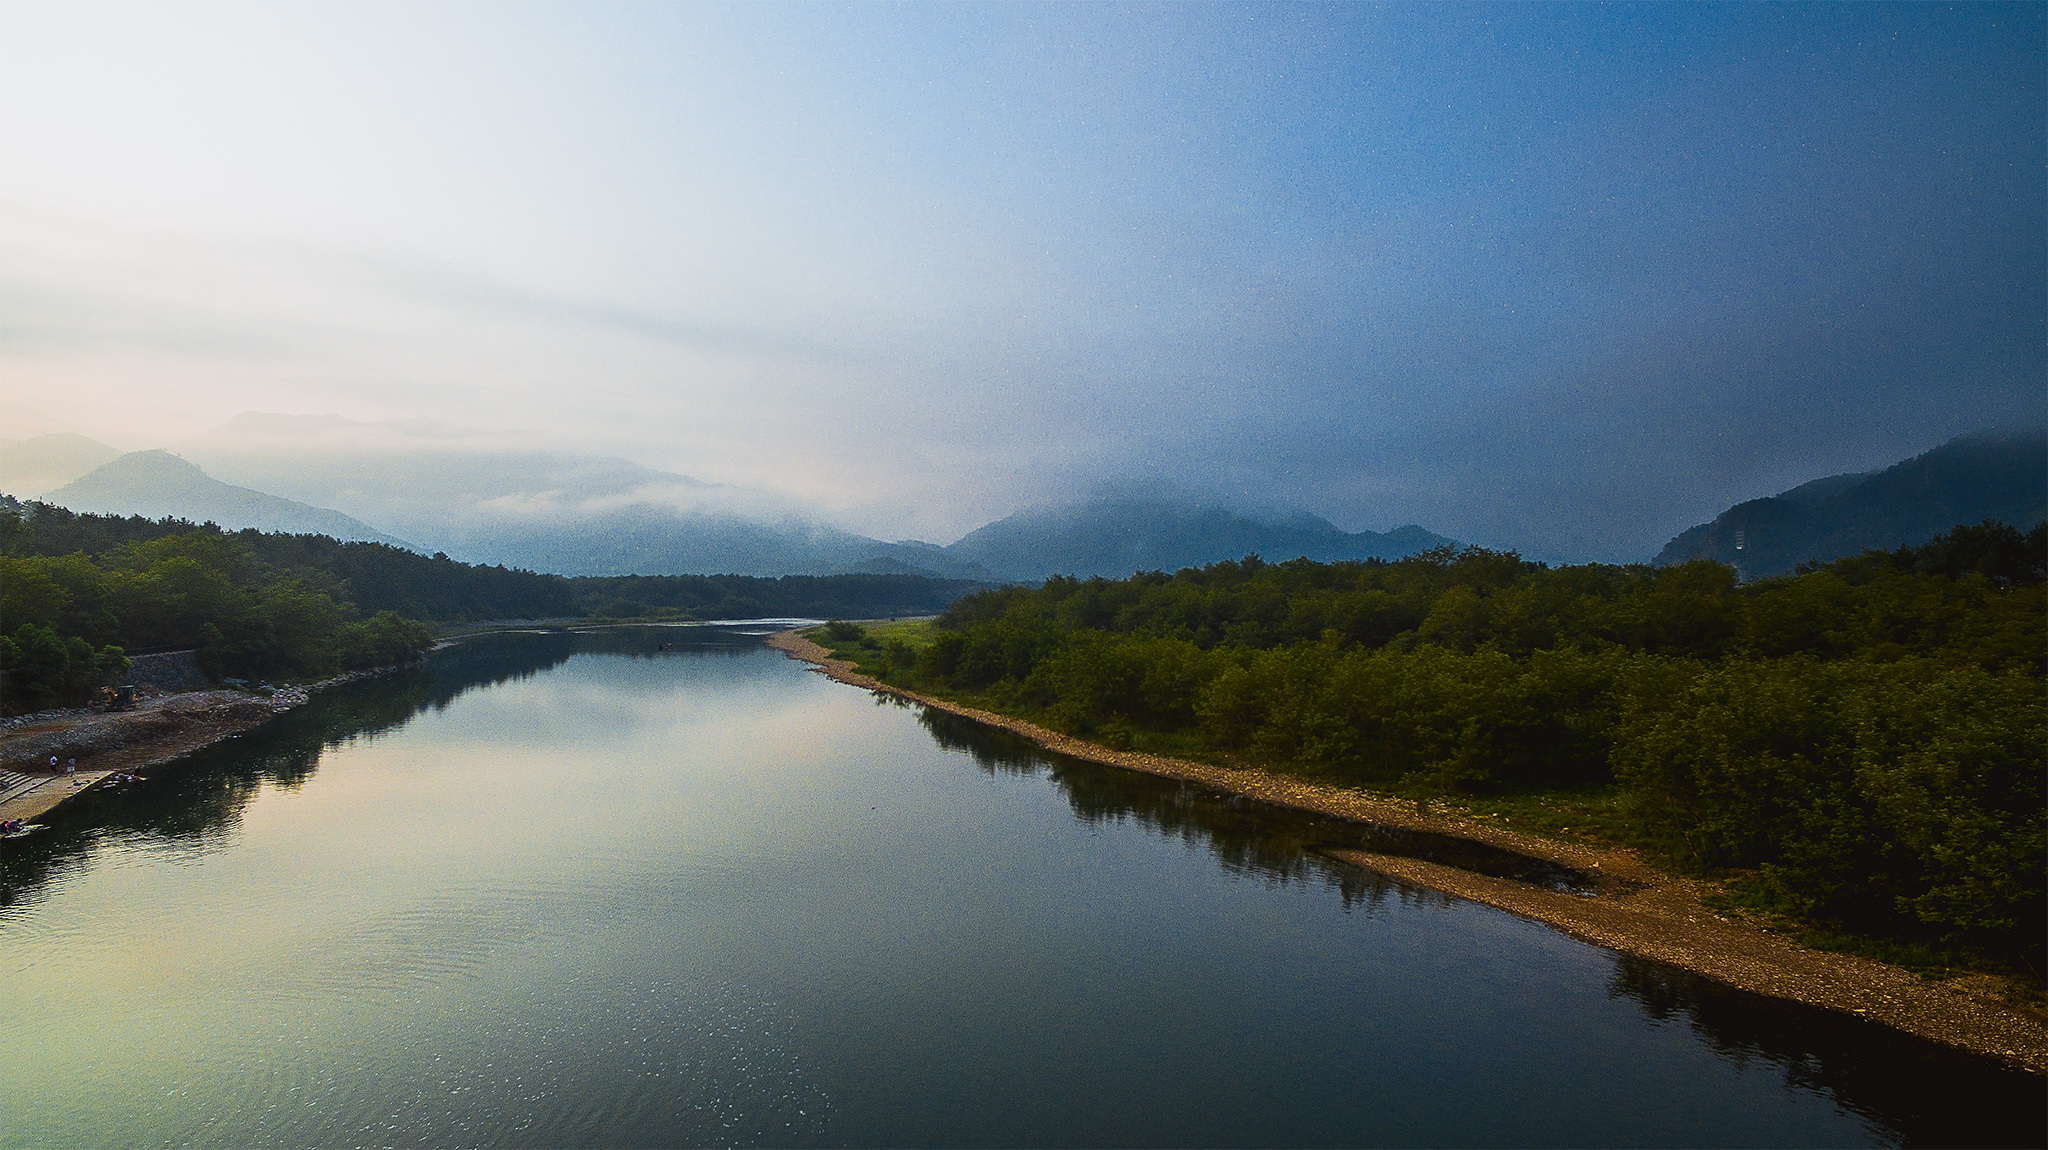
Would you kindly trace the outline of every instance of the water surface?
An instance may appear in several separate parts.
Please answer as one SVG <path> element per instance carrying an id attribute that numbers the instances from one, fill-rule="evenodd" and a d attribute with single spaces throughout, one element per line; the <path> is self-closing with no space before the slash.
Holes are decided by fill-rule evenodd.
<path id="1" fill-rule="evenodd" d="M 1244 803 L 1181 784 L 1050 757 L 1010 736 L 823 680 L 739 630 L 627 630 L 482 638 L 439 653 L 429 669 L 344 688 L 169 775 L 79 803 L 1 857 L 0 1145 L 1697 1145 L 2040 1144 L 2042 1081 L 1829 1012 L 1760 999 L 1590 946 L 1493 910 L 1393 883 L 1318 856 L 1358 829 Z"/>

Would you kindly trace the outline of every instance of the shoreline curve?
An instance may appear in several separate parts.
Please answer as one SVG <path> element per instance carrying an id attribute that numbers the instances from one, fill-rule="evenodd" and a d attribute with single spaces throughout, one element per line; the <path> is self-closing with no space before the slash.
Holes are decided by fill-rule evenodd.
<path id="1" fill-rule="evenodd" d="M 1432 813 L 1417 802 L 1350 788 L 1321 785 L 1254 770 L 1218 767 L 1137 752 L 1113 750 L 1018 719 L 912 691 L 866 676 L 795 629 L 769 636 L 767 645 L 841 683 L 905 699 L 1019 735 L 1048 751 L 1092 763 L 1196 783 L 1277 806 L 1360 822 L 1461 837 L 1574 868 L 1596 877 L 1596 892 L 1586 897 L 1416 859 L 1344 849 L 1325 852 L 1334 859 L 1527 918 L 1603 948 L 1668 964 L 1743 990 L 1849 1014 L 2040 1075 L 2048 1075 L 2048 1015 L 2010 1002 L 1997 975 L 1969 975 L 1936 982 L 1876 960 L 1807 948 L 1743 919 L 1720 915 L 1703 902 L 1710 885 L 1651 867 L 1632 850 L 1562 843 L 1451 815 Z"/>

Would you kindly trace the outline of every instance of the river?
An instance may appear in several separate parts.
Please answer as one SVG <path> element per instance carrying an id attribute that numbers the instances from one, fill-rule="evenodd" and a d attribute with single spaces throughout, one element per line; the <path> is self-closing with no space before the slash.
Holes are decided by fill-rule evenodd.
<path id="1" fill-rule="evenodd" d="M 1587 945 L 1504 913 L 1386 881 L 1317 855 L 1355 830 L 1127 772 L 1051 758 L 1010 736 L 831 682 L 759 644 L 761 628 L 634 628 L 478 638 L 439 652 L 426 668 L 342 688 L 177 770 L 72 804 L 0 856 L 0 1145 L 448 1146 L 807 1145 L 2040 1145 L 2043 1081 L 1840 1015 L 1759 998 Z"/>

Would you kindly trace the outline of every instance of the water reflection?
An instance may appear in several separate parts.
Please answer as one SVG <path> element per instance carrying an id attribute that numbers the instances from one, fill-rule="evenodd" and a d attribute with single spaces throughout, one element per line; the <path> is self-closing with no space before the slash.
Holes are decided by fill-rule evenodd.
<path id="1" fill-rule="evenodd" d="M 1092 825 L 1130 822 L 1160 836 L 1206 847 L 1226 870 L 1263 879 L 1274 885 L 1319 885 L 1336 891 L 1348 909 L 1377 907 L 1391 896 L 1437 900 L 1440 896 L 1369 871 L 1328 860 L 1314 853 L 1314 847 L 1343 832 L 1336 821 L 1268 807 L 1189 783 L 1103 767 L 1051 754 L 1017 735 L 935 709 L 918 707 L 918 719 L 942 748 L 967 753 L 984 772 L 1045 777 L 1064 796 L 1081 822 Z"/>
<path id="2" fill-rule="evenodd" d="M 920 708 L 919 720 L 941 746 L 969 754 L 985 771 L 1029 775 L 1044 771 L 1084 822 L 1132 820 L 1147 829 L 1190 842 L 1206 838 L 1225 866 L 1279 882 L 1318 881 L 1344 892 L 1347 905 L 1356 897 L 1381 898 L 1381 884 L 1359 885 L 1359 868 L 1318 858 L 1318 852 L 1347 849 L 1417 858 L 1573 893 L 1592 894 L 1596 878 L 1560 864 L 1450 836 L 1338 819 L 1278 806 L 1187 782 L 1112 769 L 1048 753 L 1014 734 L 938 710 Z"/>
<path id="3" fill-rule="evenodd" d="M 2048 1143 L 2048 1088 L 2039 1077 L 2010 1071 L 1991 1060 L 1968 1055 L 1841 1013 L 1745 993 L 1675 967 L 1627 956 L 1618 956 L 1609 994 L 1635 1001 L 1651 1019 L 1684 1023 L 1723 1057 L 1739 1062 L 1759 1061 L 1779 1070 L 1787 1086 L 1825 1092 L 1900 1144 L 1911 1146 L 2040 1146 Z"/>
<path id="4" fill-rule="evenodd" d="M 1875 1140 L 1917 1146 L 2036 1146 L 2048 1143 L 2041 1079 L 1843 1014 L 1743 992 L 1664 964 L 1618 955 L 1610 995 L 1635 1001 L 1652 1020 L 1685 1024 L 1725 1058 L 1771 1066 L 1791 1088 L 1825 1092 L 1847 1110 L 1871 1122 Z M 1191 784 L 1054 756 L 1016 735 L 940 711 L 919 707 L 919 720 L 941 746 L 968 754 L 984 772 L 1044 777 L 1063 794 L 1079 819 L 1090 824 L 1131 822 L 1159 835 L 1207 847 L 1222 868 L 1277 884 L 1317 884 L 1337 891 L 1347 909 L 1377 910 L 1391 897 L 1405 903 L 1451 902 L 1444 896 L 1321 856 L 1320 851 L 1344 846 L 1423 858 L 1516 878 L 1544 872 L 1510 852 L 1461 851 L 1457 840 L 1368 827 L 1261 804 Z"/>
<path id="5" fill-rule="evenodd" d="M 939 1014 L 989 1005 L 990 1033 L 1011 1041 L 1033 1009 L 1054 1011 L 1059 1042 L 1031 1048 L 1031 1061 L 1050 1065 L 1078 1050 L 1123 1050 L 1079 1045 L 1090 1011 L 1063 1014 L 1059 975 L 1073 960 L 1065 941 L 1072 922 L 1092 922 L 1114 956 L 1082 973 L 1121 990 L 1092 1009 L 1109 1017 L 1144 1019 L 1134 1030 L 1188 1035 L 1187 1050 L 1204 1045 L 1184 1003 L 1163 995 L 1153 1016 L 1138 1010 L 1154 969 L 1133 938 L 1166 928 L 1132 912 L 1094 920 L 1071 908 L 1041 921 L 1058 945 L 1034 950 L 1028 930 L 977 951 L 967 944 L 981 924 L 1022 921 L 1016 905 L 1041 905 L 998 884 L 986 913 L 952 905 L 972 883 L 910 886 L 928 899 L 942 942 L 903 952 L 909 968 L 940 972 L 955 951 L 999 964 L 1013 949 L 1047 981 L 970 973 L 971 992 L 949 1000 L 944 982 L 923 980 L 901 998 L 863 997 L 893 984 L 895 957 L 871 957 L 865 916 L 897 914 L 896 889 L 847 878 L 901 865 L 904 844 L 944 843 L 910 869 L 926 879 L 975 845 L 970 837 L 891 836 L 907 826 L 861 817 L 874 799 L 858 799 L 852 823 L 820 821 L 848 851 L 867 841 L 893 844 L 856 866 L 823 868 L 805 881 L 748 880 L 762 859 L 749 854 L 734 868 L 673 867 L 679 853 L 644 871 L 590 865 L 613 850 L 609 839 L 586 851 L 572 838 L 536 851 L 482 856 L 488 883 L 449 878 L 430 889 L 387 900 L 377 883 L 358 883 L 324 905 L 289 883 L 273 891 L 282 904 L 325 907 L 325 925 L 277 944 L 276 970 L 289 973 L 244 995 L 295 1003 L 305 1028 L 295 1039 L 323 1052 L 376 1049 L 379 1072 L 354 1072 L 330 1053 L 277 1065 L 321 1079 L 345 1123 L 289 1128 L 279 1141 L 391 1140 L 399 1135 L 370 1123 L 393 1122 L 429 1141 L 602 1142 L 578 1121 L 601 1106 L 616 1114 L 660 1114 L 617 1144 L 821 1140 L 831 1103 L 811 1071 L 814 1064 L 843 1075 L 834 1091 L 850 1110 L 887 1114 L 881 1071 L 861 1070 L 877 1045 L 896 1059 L 933 1020 L 903 1020 L 930 1000 Z M 65 811 L 44 834 L 13 842 L 0 861 L 0 887 L 17 906 L 0 912 L 1 925 L 90 858 L 118 859 L 115 840 L 146 844 L 154 854 L 217 851 L 239 837 L 260 840 L 265 823 L 259 809 L 248 836 L 237 836 L 246 807 L 265 786 L 305 787 L 329 748 L 386 737 L 412 718 L 481 688 L 531 679 L 583 654 L 642 660 L 760 655 L 757 636 L 707 629 L 625 628 L 480 639 L 439 651 L 425 670 L 381 678 L 324 694 L 307 707 L 126 792 L 91 796 Z M 2044 1141 L 2040 1080 L 1839 1015 L 1749 995 L 1652 963 L 1616 957 L 1608 990 L 1629 1025 L 1698 1035 L 1705 1047 L 1767 1082 L 1776 1075 L 1791 1093 L 1822 1094 L 1868 1124 L 1871 1140 L 1909 1144 L 2038 1145 Z M 1206 873 L 1203 855 L 1228 872 L 1265 884 L 1336 895 L 1301 901 L 1355 912 L 1377 926 L 1402 906 L 1459 907 L 1444 896 L 1337 862 L 1318 853 L 1335 845 L 1420 852 L 1451 849 L 1423 838 L 1379 837 L 1369 828 L 1253 803 L 1204 788 L 1051 756 L 1013 735 L 918 707 L 917 720 L 939 746 L 969 755 L 984 773 L 1049 782 L 1077 822 L 1092 827 L 1131 826 L 1199 852 L 1185 868 Z M 1467 989 L 1455 980 L 1482 957 L 1458 951 L 1429 984 L 1456 984 L 1430 1012 L 1398 999 L 1376 999 L 1353 1015 L 1324 987 L 1297 1003 L 1261 1000 L 1245 1017 L 1288 1016 L 1279 1043 L 1343 1042 L 1395 1018 L 1378 1038 L 1391 1052 L 1377 1074 L 1394 1074 L 1417 1059 L 1445 1058 L 1461 1044 L 1486 1049 L 1495 1033 L 1446 1005 Z M 411 1026 L 377 1031 L 378 1043 L 361 1043 L 348 1027 L 376 1012 L 309 1012 L 302 1003 L 350 995 L 374 997 Z M 458 1008 L 469 985 L 481 988 L 462 1027 L 404 1014 L 398 1002 L 439 989 Z M 1291 1114 L 1370 1110 L 1341 1092 L 1373 1076 L 1362 1071 L 1314 1096 L 1316 1105 L 1266 1107 Z M 818 1044 L 823 1021 L 854 1007 L 869 1011 L 846 1051 Z M 1276 1126 L 1246 1143 L 1320 1140 L 1343 1145 L 1370 1140 L 1364 1125 L 1308 1138 L 1295 1126 Z M 521 971 L 531 957 L 531 984 L 547 993 L 507 999 L 479 971 Z M 328 855 L 308 854 L 294 841 L 270 857 L 308 860 L 309 874 L 356 858 L 353 842 Z M 950 777 L 983 786 L 958 758 L 933 763 L 919 786 L 944 791 Z M 715 945 L 742 948 L 764 946 L 719 977 L 700 976 Z M 1441 1045 L 1407 1041 L 1424 1023 L 1396 1032 L 1406 1019 L 1456 1019 Z M 932 1064 L 938 1071 L 962 1062 L 1004 1067 L 994 1053 L 950 1047 Z M 1065 831 L 1067 813 L 1034 797 L 1004 816 L 1043 818 Z M 554 955 L 614 931 L 629 944 L 610 950 L 580 949 L 578 961 L 555 964 Z M 1308 937 L 1293 968 L 1315 968 L 1329 957 L 1323 942 L 1338 934 Z M 957 1141 L 974 1131 L 991 1142 L 1015 1115 L 991 1114 L 989 1126 L 948 1128 Z M 968 1095 L 1011 1106 L 995 1069 Z M 1049 988 L 1044 1003 L 1013 1003 L 1001 997 L 1009 984 Z M 1157 1087 L 1151 1071 L 1129 1080 L 1104 1077 L 1106 1093 Z M 908 1114 L 921 1112 L 927 1077 L 905 1073 L 919 1087 L 898 1100 Z M 765 720 L 733 743 L 759 751 L 773 733 Z M 497 795 L 486 789 L 447 808 L 468 817 Z M 761 816 L 763 827 L 804 817 L 792 801 Z M 630 963 L 619 957 L 666 953 L 683 956 L 674 967 Z M 914 936 L 927 912 L 903 910 L 891 928 Z M 814 785 L 768 770 L 758 776 L 795 794 Z M 1258 967 L 1244 977 L 1207 986 L 1209 996 L 1259 982 Z M 887 1140 L 888 1119 L 847 1114 L 837 1121 L 870 1121 L 872 1140 Z M 915 730 L 890 722 L 887 747 L 922 740 Z M 1595 980 L 1580 980 L 1578 1008 L 1601 1005 Z M 1515 857 L 1476 855 L 1471 866 L 1513 868 Z M 805 993 L 836 977 L 822 1007 L 805 1004 Z M 230 1080 L 216 1107 L 230 1110 L 244 1098 Z M 985 807 L 934 808 L 939 824 Z M 441 836 L 449 824 L 439 815 L 421 820 L 425 835 Z M 729 669 L 785 685 L 779 673 L 734 665 Z M 1270 1090 L 1309 1076 L 1307 1070 L 1260 1081 Z M 1455 928 L 1449 914 L 1429 916 L 1421 928 L 1437 939 L 1436 923 Z M 1544 1099 L 1508 1100 L 1508 1120 Z M 439 1087 L 442 1075 L 473 1093 L 455 1098 Z M 1149 893 L 1133 898 L 1147 909 L 1173 903 Z M 541 787 L 519 792 L 520 801 L 554 799 Z M 778 984 L 778 960 L 803 973 Z M 1065 887 L 1020 885 L 1014 890 L 1032 895 Z M 876 1033 L 901 1025 L 893 1048 Z M 1146 977 L 1119 983 L 1127 963 Z M 532 1127 L 535 1114 L 551 1115 L 554 1127 Z M 1144 1127 L 1130 1127 L 1123 1140 L 1142 1139 Z M 564 685 L 592 670 L 562 672 Z M 1501 1100 L 1472 1099 L 1475 1112 Z M 1320 1062 L 1338 1051 L 1314 1045 Z M 723 750 L 689 761 L 716 763 Z M 1128 848 L 1140 840 L 1104 834 Z M 1514 939 L 1514 930 L 1474 937 Z M 223 1039 L 209 1035 L 208 1060 Z M 169 1129 L 138 1119 L 137 1130 Z M 704 835 L 721 824 L 691 823 Z M 220 1126 L 226 1133 L 270 1127 Z M 593 737 L 568 729 L 564 741 Z"/>
<path id="6" fill-rule="evenodd" d="M 440 712 L 466 692 L 533 679 L 581 653 L 646 659 L 748 653 L 758 649 L 759 635 L 740 629 L 627 627 L 582 631 L 532 631 L 503 636 L 477 636 L 437 650 L 425 665 L 324 691 L 311 703 L 157 771 L 139 783 L 98 788 L 49 814 L 44 832 L 10 841 L 0 855 L 0 912 L 32 901 L 94 850 L 112 840 L 138 840 L 177 854 L 197 856 L 230 844 L 245 810 L 267 785 L 295 791 L 317 772 L 323 751 L 382 736 L 426 712 Z"/>

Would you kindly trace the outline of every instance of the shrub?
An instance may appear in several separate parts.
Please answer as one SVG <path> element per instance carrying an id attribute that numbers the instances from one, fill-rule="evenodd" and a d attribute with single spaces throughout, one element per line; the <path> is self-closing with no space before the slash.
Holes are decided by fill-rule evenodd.
<path id="1" fill-rule="evenodd" d="M 1859 931 L 1927 938 L 1949 945 L 2017 949 L 2038 961 L 2045 929 L 2044 746 L 2048 746 L 2040 681 L 2024 674 L 1950 668 L 1925 660 L 1831 663 L 1794 659 L 1735 662 L 1704 671 L 1669 708 L 1640 708 L 1618 727 L 1613 758 L 1645 834 L 1679 860 L 1701 867 L 1757 867 L 1783 905 L 1802 916 Z"/>
<path id="2" fill-rule="evenodd" d="M 824 626 L 823 634 L 829 641 L 840 643 L 856 643 L 868 637 L 865 629 L 856 624 L 842 620 L 831 620 Z"/>
<path id="3" fill-rule="evenodd" d="M 407 664 L 421 658 L 433 645 L 433 633 L 424 625 L 404 618 L 391 611 L 383 611 L 366 620 L 343 624 L 335 630 L 334 646 L 340 665 L 346 670 Z"/>
<path id="4" fill-rule="evenodd" d="M 89 701 L 97 687 L 110 684 L 126 674 L 129 663 L 120 647 L 106 646 L 96 651 L 80 637 L 61 638 L 52 628 L 30 623 L 21 625 L 12 636 L 0 636 L 0 700 L 10 710 L 22 711 Z"/>

